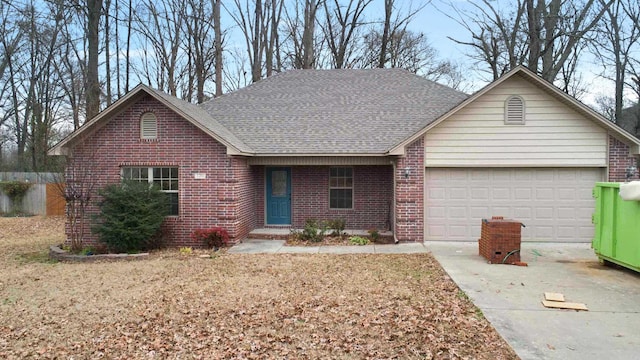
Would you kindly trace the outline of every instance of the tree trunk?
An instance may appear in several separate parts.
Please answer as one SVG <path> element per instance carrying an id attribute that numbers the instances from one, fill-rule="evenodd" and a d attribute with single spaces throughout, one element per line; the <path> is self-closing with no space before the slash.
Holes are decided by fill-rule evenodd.
<path id="1" fill-rule="evenodd" d="M 252 82 L 258 82 L 262 77 L 262 62 L 261 64 L 262 56 L 262 40 L 261 32 L 262 16 L 262 0 L 256 0 L 255 3 L 254 32 L 252 40 L 252 52 L 253 58 L 251 64 L 252 78 Z"/>
<path id="2" fill-rule="evenodd" d="M 221 4 L 221 0 L 212 0 L 213 12 L 214 29 L 215 63 L 215 97 L 223 95 L 223 58 L 222 37 L 221 22 L 220 24 L 221 14 L 220 10 Z"/>
<path id="3" fill-rule="evenodd" d="M 100 96 L 101 92 L 98 75 L 99 36 L 99 23 L 102 6 L 102 0 L 87 0 L 87 27 L 86 32 L 88 47 L 88 54 L 86 86 L 86 116 L 88 120 L 91 119 L 99 113 L 100 107 Z"/>
<path id="4" fill-rule="evenodd" d="M 379 59 L 378 62 L 378 68 L 384 68 L 386 63 L 387 55 L 387 50 L 389 39 L 390 34 L 391 20 L 394 0 L 385 0 L 385 17 L 383 27 L 383 31 L 381 39 Z"/>
<path id="5" fill-rule="evenodd" d="M 104 11 L 104 27 L 105 55 L 105 75 L 106 85 L 105 83 L 106 91 L 106 104 L 107 106 L 111 105 L 112 100 L 111 79 L 111 74 L 110 41 L 110 12 L 111 0 L 105 0 Z M 116 42 L 117 44 L 117 37 Z"/>
<path id="6" fill-rule="evenodd" d="M 304 16 L 304 26 L 302 40 L 303 59 L 302 69 L 311 69 L 315 67 L 314 38 L 315 33 L 316 11 L 321 1 L 316 2 L 316 0 L 306 0 Z"/>

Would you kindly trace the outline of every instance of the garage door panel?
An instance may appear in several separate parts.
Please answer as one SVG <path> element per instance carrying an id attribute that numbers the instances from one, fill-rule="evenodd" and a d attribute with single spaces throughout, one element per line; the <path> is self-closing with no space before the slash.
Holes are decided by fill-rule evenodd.
<path id="1" fill-rule="evenodd" d="M 486 214 L 492 213 L 491 212 L 488 207 L 484 206 L 485 207 L 472 207 L 474 206 L 470 207 L 470 217 L 473 218 L 486 218 Z"/>
<path id="2" fill-rule="evenodd" d="M 514 199 L 517 200 L 532 200 L 532 189 L 528 188 L 520 188 L 514 190 Z"/>
<path id="3" fill-rule="evenodd" d="M 532 214 L 534 210 L 530 207 L 514 207 L 512 216 L 514 219 L 518 219 L 522 222 L 524 222 L 531 219 Z"/>
<path id="4" fill-rule="evenodd" d="M 557 198 L 560 200 L 576 200 L 576 192 L 574 188 L 566 188 L 564 187 L 557 190 Z"/>
<path id="5" fill-rule="evenodd" d="M 563 207 L 557 209 L 557 219 L 561 221 L 564 220 L 575 220 L 577 219 L 576 212 L 576 208 L 569 208 Z"/>
<path id="6" fill-rule="evenodd" d="M 462 188 L 458 187 L 459 188 L 451 188 L 448 193 L 449 196 L 446 198 L 453 200 L 463 200 L 468 199 L 467 190 L 466 188 Z"/>
<path id="7" fill-rule="evenodd" d="M 491 191 L 494 200 L 507 200 L 511 198 L 511 194 L 510 189 L 506 188 L 495 188 Z"/>
<path id="8" fill-rule="evenodd" d="M 449 207 L 447 212 L 448 218 L 453 219 L 457 218 L 461 219 L 465 219 L 468 218 L 467 209 L 466 207 Z"/>
<path id="9" fill-rule="evenodd" d="M 543 188 L 539 188 L 535 189 L 535 195 L 536 199 L 541 200 L 552 200 L 555 198 L 554 189 L 550 187 L 541 187 Z"/>
<path id="10" fill-rule="evenodd" d="M 481 188 L 479 189 L 475 189 L 471 192 L 470 197 L 471 199 L 476 200 L 487 200 L 490 198 L 489 193 L 490 195 L 490 190 L 485 188 Z"/>
<path id="11" fill-rule="evenodd" d="M 497 168 L 469 169 L 428 169 L 426 170 L 425 213 L 425 239 L 430 240 L 449 240 L 476 241 L 480 234 L 481 219 L 493 216 L 502 216 L 520 221 L 527 226 L 522 232 L 524 241 L 572 241 L 579 242 L 590 241 L 593 234 L 591 215 L 594 210 L 594 204 L 591 194 L 594 183 L 604 178 L 604 169 L 543 168 L 537 169 L 528 168 L 516 169 Z"/>

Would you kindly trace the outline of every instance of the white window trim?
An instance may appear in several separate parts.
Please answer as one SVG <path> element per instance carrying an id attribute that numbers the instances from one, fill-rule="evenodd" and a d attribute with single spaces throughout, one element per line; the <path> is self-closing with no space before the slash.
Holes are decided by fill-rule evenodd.
<path id="1" fill-rule="evenodd" d="M 508 125 L 524 125 L 526 120 L 526 105 L 525 101 L 521 96 L 517 95 L 513 95 L 508 97 L 505 101 L 504 106 L 504 123 Z M 521 116 L 516 120 L 511 119 L 509 115 L 510 111 L 510 102 L 514 99 L 518 99 L 521 104 Z"/>
<path id="2" fill-rule="evenodd" d="M 333 166 L 329 168 L 329 189 L 328 194 L 329 210 L 353 210 L 354 208 L 355 194 L 355 190 L 354 171 L 353 167 L 337 166 Z M 352 183 L 351 187 L 331 187 L 331 170 L 336 168 L 347 168 L 351 169 L 351 177 Z M 335 208 L 331 207 L 331 190 L 335 190 L 334 189 L 338 190 L 343 189 L 349 189 L 352 191 L 351 198 L 351 202 L 350 207 L 346 208 Z"/>
<path id="3" fill-rule="evenodd" d="M 178 190 L 164 190 L 160 189 L 161 192 L 166 193 L 174 193 L 179 194 L 180 182 L 180 172 L 178 166 L 122 166 L 120 174 L 121 179 L 126 180 L 124 176 L 124 169 L 131 169 L 135 168 L 140 169 L 147 168 L 148 173 L 148 177 L 147 179 L 149 184 L 153 186 L 153 179 L 154 181 L 153 173 L 153 169 L 160 169 L 165 168 L 174 169 L 172 168 L 178 169 L 178 179 L 177 177 L 178 185 Z M 176 217 L 180 215 L 181 209 L 180 205 L 181 201 L 178 197 L 178 214 L 171 214 L 166 216 L 171 217 Z M 127 179 L 130 180 L 141 180 L 139 179 Z"/>
<path id="4" fill-rule="evenodd" d="M 158 140 L 158 125 L 157 118 L 155 114 L 151 112 L 145 112 L 140 118 L 140 139 L 147 140 Z M 145 123 L 149 123 L 153 120 L 153 129 L 149 130 L 148 128 L 145 128 Z M 152 130 L 153 134 L 145 133 Z"/>

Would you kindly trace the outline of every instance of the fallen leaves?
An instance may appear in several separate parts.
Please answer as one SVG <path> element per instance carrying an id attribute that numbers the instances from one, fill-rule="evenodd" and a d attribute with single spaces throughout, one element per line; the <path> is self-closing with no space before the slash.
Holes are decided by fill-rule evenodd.
<path id="1" fill-rule="evenodd" d="M 0 296 L 0 358 L 144 358 L 269 359 L 364 358 L 513 359 L 517 357 L 468 299 L 459 295 L 459 290 L 429 254 L 401 255 L 243 255 L 221 254 L 213 258 L 180 257 L 175 250 L 153 254 L 150 259 L 131 263 L 60 264 L 19 263 L 11 259 L 0 264 L 3 276 Z M 18 250 L 32 246 L 33 240 L 14 234 L 10 245 Z"/>

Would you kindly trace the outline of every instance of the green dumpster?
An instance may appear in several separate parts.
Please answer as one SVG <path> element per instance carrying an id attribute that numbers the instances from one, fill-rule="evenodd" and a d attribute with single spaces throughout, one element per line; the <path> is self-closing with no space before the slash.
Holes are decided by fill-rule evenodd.
<path id="1" fill-rule="evenodd" d="M 596 202 L 595 211 L 592 220 L 595 226 L 595 235 L 592 242 L 592 247 L 599 258 L 640 272 L 640 201 L 633 201 L 623 200 L 619 195 L 620 183 L 598 182 L 592 192 Z"/>

